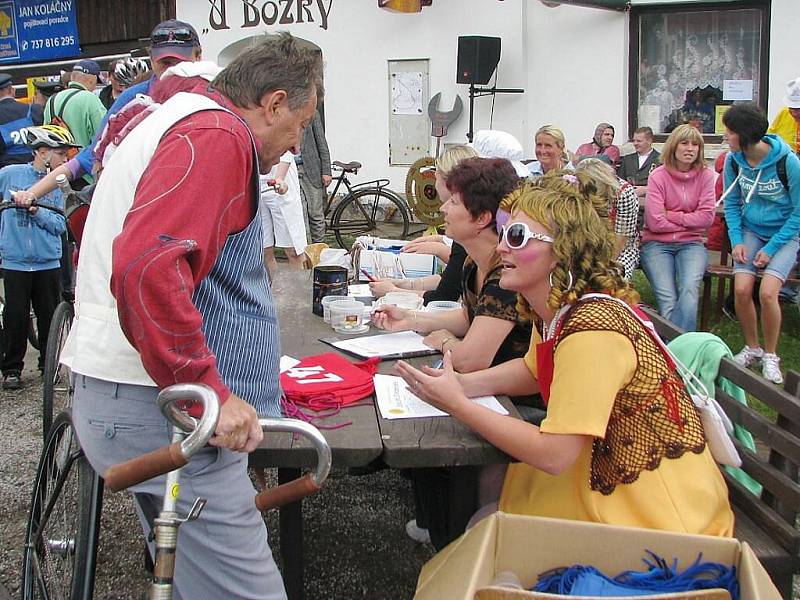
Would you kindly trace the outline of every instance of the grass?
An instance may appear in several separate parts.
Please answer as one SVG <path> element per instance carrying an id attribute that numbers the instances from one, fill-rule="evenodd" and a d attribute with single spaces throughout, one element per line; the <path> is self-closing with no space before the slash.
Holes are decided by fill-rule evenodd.
<path id="1" fill-rule="evenodd" d="M 783 319 L 777 352 L 781 359 L 781 366 L 784 371 L 791 369 L 800 372 L 800 306 L 793 304 L 783 304 Z M 722 339 L 734 353 L 739 351 L 744 345 L 744 340 L 738 322 L 731 320 L 723 315 L 718 321 L 711 321 L 709 331 Z M 641 270 L 636 270 L 633 280 L 634 285 L 641 295 L 643 302 L 650 306 L 656 307 L 657 305 L 649 283 Z M 716 288 L 712 293 L 712 298 L 716 297 Z"/>

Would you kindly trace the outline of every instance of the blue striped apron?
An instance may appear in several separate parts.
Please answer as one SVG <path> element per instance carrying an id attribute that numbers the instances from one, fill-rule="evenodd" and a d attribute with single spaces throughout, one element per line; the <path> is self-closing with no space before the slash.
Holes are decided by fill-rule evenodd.
<path id="1" fill-rule="evenodd" d="M 260 217 L 254 207 L 255 217 L 244 230 L 228 237 L 210 273 L 199 283 L 192 300 L 203 316 L 203 331 L 209 347 L 216 357 L 217 367 L 225 384 L 237 395 L 255 407 L 260 416 L 281 417 L 279 374 L 280 340 L 278 320 L 262 255 L 262 230 Z"/>

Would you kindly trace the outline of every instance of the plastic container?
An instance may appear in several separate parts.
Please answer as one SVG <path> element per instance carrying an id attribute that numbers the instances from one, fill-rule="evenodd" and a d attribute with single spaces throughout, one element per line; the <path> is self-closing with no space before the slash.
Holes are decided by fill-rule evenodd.
<path id="1" fill-rule="evenodd" d="M 415 310 L 421 308 L 423 302 L 423 298 L 417 294 L 412 292 L 388 292 L 382 299 L 382 304 L 387 305 L 393 305 L 405 309 Z"/>
<path id="2" fill-rule="evenodd" d="M 365 304 L 354 300 L 338 300 L 332 302 L 328 305 L 330 313 L 330 324 L 336 332 L 348 334 L 363 333 L 369 329 L 369 325 L 363 323 L 364 312 Z"/>
<path id="3" fill-rule="evenodd" d="M 431 312 L 444 311 L 450 311 L 455 310 L 463 308 L 462 307 L 461 303 L 453 301 L 430 301 L 426 306 L 426 310 Z"/>
<path id="4" fill-rule="evenodd" d="M 323 318 L 325 322 L 330 324 L 330 312 L 329 307 L 332 302 L 337 301 L 341 301 L 349 299 L 345 296 L 339 295 L 329 295 L 323 297 L 321 301 L 321 305 L 323 309 Z"/>

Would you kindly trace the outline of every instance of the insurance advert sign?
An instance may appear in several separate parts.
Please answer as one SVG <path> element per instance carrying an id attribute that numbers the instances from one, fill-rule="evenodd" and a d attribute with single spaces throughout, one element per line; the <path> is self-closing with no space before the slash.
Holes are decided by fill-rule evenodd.
<path id="1" fill-rule="evenodd" d="M 80 51 L 78 39 L 75 0 L 48 1 L 36 0 L 0 0 L 0 64 L 45 60 L 78 55 Z"/>

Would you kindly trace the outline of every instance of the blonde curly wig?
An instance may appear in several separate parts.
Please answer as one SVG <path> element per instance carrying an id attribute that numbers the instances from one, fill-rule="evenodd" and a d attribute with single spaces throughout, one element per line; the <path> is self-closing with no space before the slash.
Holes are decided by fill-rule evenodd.
<path id="1" fill-rule="evenodd" d="M 615 255 L 615 241 L 607 215 L 607 202 L 583 174 L 574 174 L 562 171 L 548 174 L 532 182 L 527 182 L 506 197 L 500 205 L 514 214 L 522 213 L 546 227 L 554 239 L 552 249 L 557 263 L 551 274 L 552 287 L 548 299 L 548 306 L 555 311 L 564 304 L 573 304 L 586 292 L 603 292 L 631 303 L 639 302 L 639 294 L 622 276 L 613 259 Z M 518 295 L 518 313 L 531 319 L 530 308 L 522 296 Z"/>

